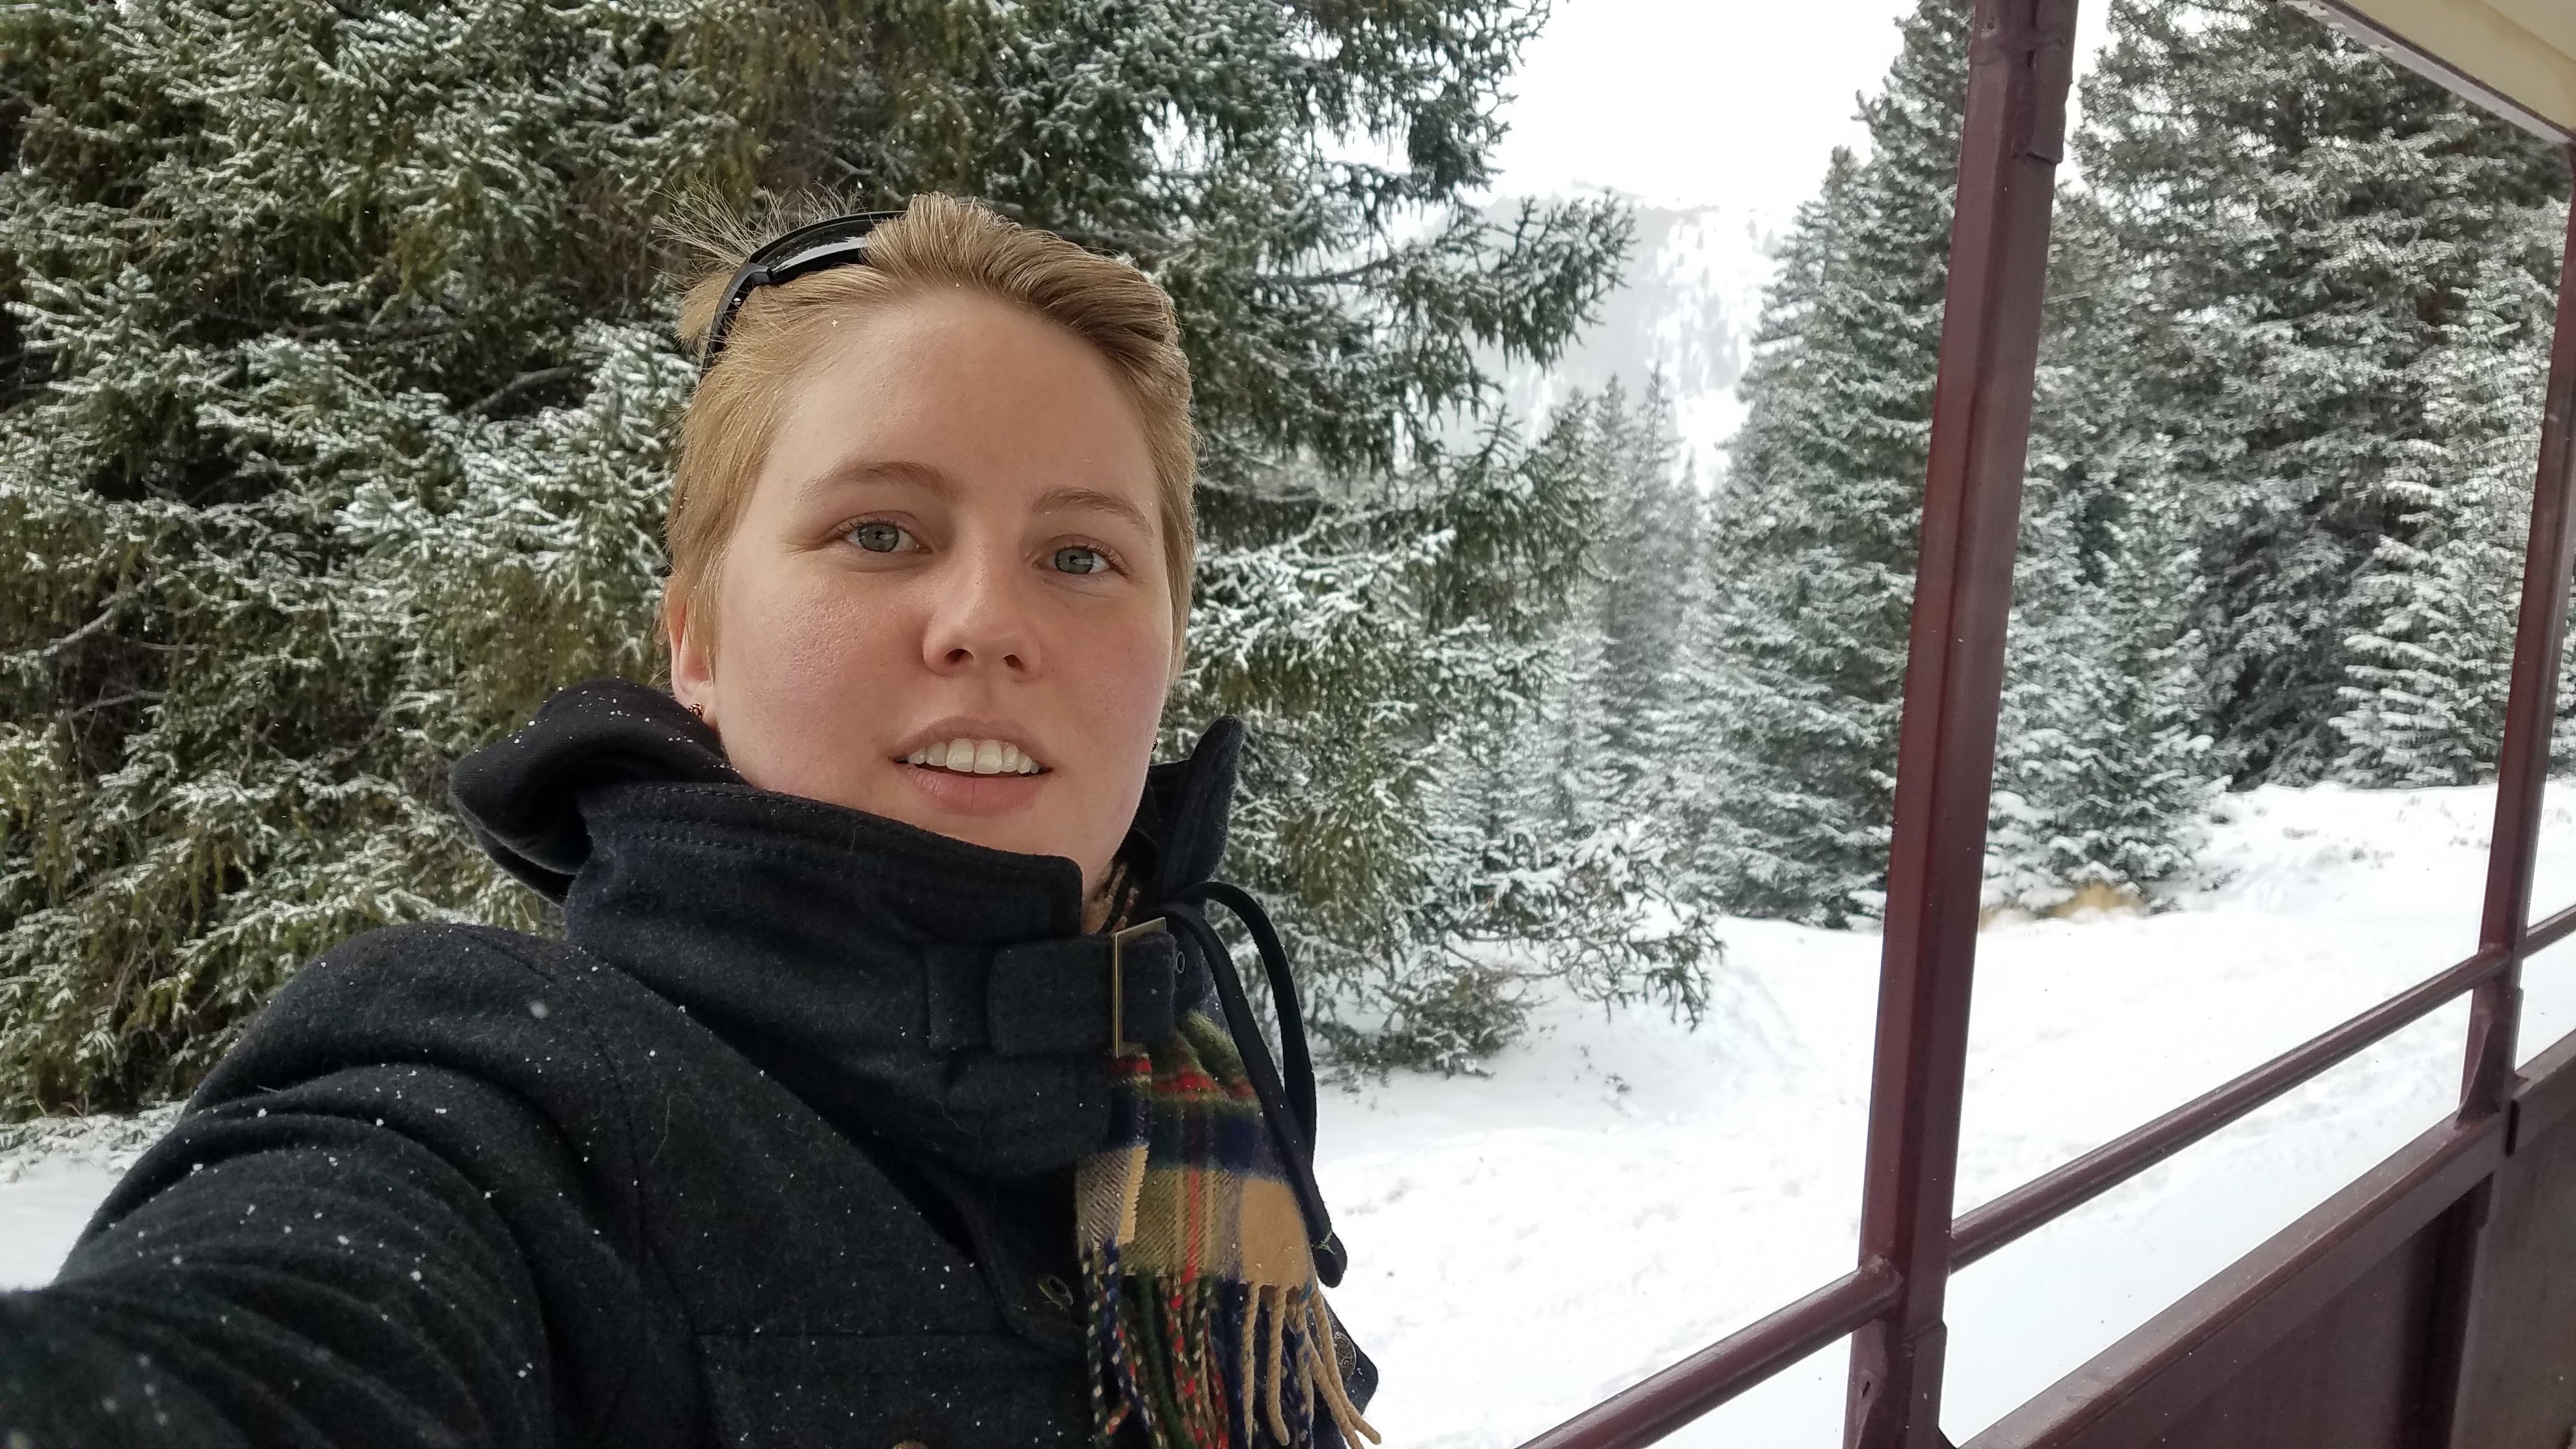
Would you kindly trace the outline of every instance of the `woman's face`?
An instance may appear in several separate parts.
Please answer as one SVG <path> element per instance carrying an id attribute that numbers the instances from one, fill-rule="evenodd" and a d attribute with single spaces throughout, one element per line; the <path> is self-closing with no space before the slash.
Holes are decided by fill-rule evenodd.
<path id="1" fill-rule="evenodd" d="M 752 785 L 856 808 L 998 850 L 1070 857 L 1095 891 L 1134 814 L 1166 691 L 1174 643 L 1153 469 L 1144 433 L 1109 364 L 1077 336 L 996 298 L 960 291 L 907 300 L 845 323 L 793 394 L 717 577 L 713 647 L 679 593 L 669 603 L 674 692 L 720 733 L 732 764 Z"/>

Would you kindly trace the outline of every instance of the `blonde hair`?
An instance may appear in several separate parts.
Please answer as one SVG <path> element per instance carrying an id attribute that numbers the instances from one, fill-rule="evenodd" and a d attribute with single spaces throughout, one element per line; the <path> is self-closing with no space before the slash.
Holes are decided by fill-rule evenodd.
<path id="1" fill-rule="evenodd" d="M 1181 658 L 1195 550 L 1193 495 L 1196 445 L 1189 371 L 1170 298 L 1155 281 L 1125 262 L 1097 255 L 1051 233 L 1010 222 L 979 202 L 927 193 L 868 234 L 866 262 L 815 272 L 785 285 L 758 287 L 739 305 L 717 359 L 700 380 L 683 420 L 666 532 L 673 589 L 686 598 L 714 641 L 713 582 L 799 378 L 843 321 L 937 289 L 968 288 L 1017 305 L 1083 339 L 1107 361 L 1136 411 L 1155 471 L 1163 557 L 1171 598 L 1175 666 Z M 700 355 L 733 274 L 757 247 L 797 225 L 830 216 L 837 208 L 808 201 L 750 216 L 699 213 L 682 222 L 683 241 L 700 255 L 702 267 L 686 294 L 680 321 L 681 339 Z"/>

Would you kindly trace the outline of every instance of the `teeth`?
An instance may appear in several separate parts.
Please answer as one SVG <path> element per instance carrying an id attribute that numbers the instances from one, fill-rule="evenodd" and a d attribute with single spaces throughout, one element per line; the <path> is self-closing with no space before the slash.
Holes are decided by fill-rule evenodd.
<path id="1" fill-rule="evenodd" d="M 908 764 L 943 769 L 960 773 L 1033 775 L 1041 772 L 1041 767 L 1016 746 L 1002 741 L 959 738 L 917 749 L 905 758 Z"/>

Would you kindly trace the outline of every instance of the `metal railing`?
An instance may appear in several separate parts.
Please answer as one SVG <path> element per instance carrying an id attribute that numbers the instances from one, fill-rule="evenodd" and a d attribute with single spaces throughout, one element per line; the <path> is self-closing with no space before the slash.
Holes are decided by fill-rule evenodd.
<path id="1" fill-rule="evenodd" d="M 2426 1148 L 2420 1176 L 2490 1142 L 2513 1085 L 2522 960 L 2576 932 L 2576 906 L 2530 924 L 2530 899 L 2576 542 L 2576 264 L 2564 267 L 2509 693 L 2479 947 L 2470 957 L 2166 1114 L 1954 1219 L 1954 1190 L 1987 812 L 2054 186 L 2072 66 L 2076 0 L 1976 0 L 1957 202 L 1900 737 L 1859 1268 L 1529 1441 L 1526 1449 L 1620 1449 L 1652 1443 L 1845 1336 L 1853 1339 L 1845 1438 L 1848 1449 L 1948 1449 L 1938 1427 L 1948 1276 L 2112 1189 L 2466 993 L 2473 999 L 2458 1128 Z M 2351 1188 L 2353 1216 L 2320 1230 L 2329 1244 L 2371 1226 L 2367 1216 L 2414 1197 L 2360 1191 Z M 2576 263 L 2576 217 L 2566 257 Z"/>

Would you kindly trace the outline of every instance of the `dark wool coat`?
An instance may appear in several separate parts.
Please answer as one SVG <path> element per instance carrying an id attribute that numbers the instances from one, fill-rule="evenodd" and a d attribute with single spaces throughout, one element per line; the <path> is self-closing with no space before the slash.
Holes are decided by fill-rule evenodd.
<path id="1" fill-rule="evenodd" d="M 58 1449 L 164 1446 L 743 1446 L 854 1449 L 1081 1444 L 1090 1424 L 1070 1204 L 1070 1165 L 1106 1135 L 1107 939 L 1081 935 L 1079 873 L 1071 861 L 987 851 L 851 810 L 748 788 L 724 765 L 711 734 L 657 690 L 606 680 L 558 695 L 529 730 L 458 765 L 455 795 L 498 860 L 564 904 L 565 942 L 470 926 L 411 926 L 362 935 L 297 975 L 208 1079 L 176 1126 L 113 1191 L 52 1287 L 0 1296 L 0 1443 Z M 1155 768 L 1130 851 L 1162 889 L 1214 868 L 1232 775 L 1230 734 L 1217 759 Z M 1183 984 L 1167 937 L 1128 951 L 1125 1010 L 1131 1036 L 1168 1031 Z"/>

